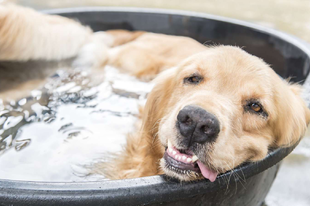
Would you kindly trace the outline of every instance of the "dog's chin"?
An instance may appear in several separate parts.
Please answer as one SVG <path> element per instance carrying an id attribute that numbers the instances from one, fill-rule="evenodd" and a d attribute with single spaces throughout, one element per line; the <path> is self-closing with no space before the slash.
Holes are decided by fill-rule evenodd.
<path id="1" fill-rule="evenodd" d="M 181 181 L 192 181 L 202 179 L 204 178 L 200 172 L 196 172 L 188 169 L 184 169 L 177 167 L 174 166 L 168 163 L 164 156 L 160 161 L 160 164 L 162 169 L 166 175 L 170 177 L 175 178 Z"/>

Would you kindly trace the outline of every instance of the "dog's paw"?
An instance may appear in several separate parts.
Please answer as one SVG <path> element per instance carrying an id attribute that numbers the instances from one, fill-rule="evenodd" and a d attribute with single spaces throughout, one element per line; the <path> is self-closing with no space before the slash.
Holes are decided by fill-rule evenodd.
<path id="1" fill-rule="evenodd" d="M 78 54 L 76 59 L 73 61 L 72 66 L 75 68 L 87 68 L 94 67 L 96 68 L 101 67 L 105 65 L 108 59 L 108 50 L 113 44 L 113 40 L 112 36 L 104 32 L 96 32 L 91 36 L 90 41 L 81 48 Z"/>

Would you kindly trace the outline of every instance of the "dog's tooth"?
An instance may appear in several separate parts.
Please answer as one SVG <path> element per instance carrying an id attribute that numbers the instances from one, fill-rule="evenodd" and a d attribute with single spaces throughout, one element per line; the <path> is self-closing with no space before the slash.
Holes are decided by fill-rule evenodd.
<path id="1" fill-rule="evenodd" d="M 191 158 L 187 158 L 187 161 L 188 163 L 192 161 L 192 159 Z"/>
<path id="2" fill-rule="evenodd" d="M 173 151 L 172 148 L 170 148 L 167 150 L 171 153 Z"/>
<path id="3" fill-rule="evenodd" d="M 171 143 L 169 139 L 168 141 L 168 148 L 173 148 L 173 147 Z"/>
<path id="4" fill-rule="evenodd" d="M 186 156 L 182 156 L 182 160 L 184 161 L 188 158 Z"/>
<path id="5" fill-rule="evenodd" d="M 192 156 L 192 161 L 193 163 L 197 161 L 198 159 L 199 158 L 195 155 Z"/>
<path id="6" fill-rule="evenodd" d="M 178 159 L 179 156 L 177 155 L 175 155 L 175 159 Z"/>
<path id="7" fill-rule="evenodd" d="M 173 150 L 172 153 L 174 156 L 176 153 L 176 151 Z"/>

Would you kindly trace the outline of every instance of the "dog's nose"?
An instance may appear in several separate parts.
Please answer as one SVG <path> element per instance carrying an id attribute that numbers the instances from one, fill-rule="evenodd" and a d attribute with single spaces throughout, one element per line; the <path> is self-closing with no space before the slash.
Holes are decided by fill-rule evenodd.
<path id="1" fill-rule="evenodd" d="M 190 146 L 194 143 L 204 144 L 205 143 L 214 141 L 218 135 L 220 131 L 220 124 L 218 119 L 214 115 L 197 106 L 189 105 L 183 108 L 179 113 L 177 117 L 177 123 L 179 130 L 181 134 L 185 139 L 184 143 Z"/>

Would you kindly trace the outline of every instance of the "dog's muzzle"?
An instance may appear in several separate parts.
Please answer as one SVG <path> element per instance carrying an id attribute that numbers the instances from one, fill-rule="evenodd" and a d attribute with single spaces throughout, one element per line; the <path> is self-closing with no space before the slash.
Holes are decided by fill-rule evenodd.
<path id="1" fill-rule="evenodd" d="M 210 113 L 198 106 L 188 105 L 183 108 L 179 113 L 177 117 L 177 127 L 179 131 L 183 138 L 182 143 L 188 147 L 192 146 L 195 143 L 203 144 L 209 142 L 214 142 L 217 137 L 220 131 L 220 124 L 218 119 L 214 115 Z"/>

